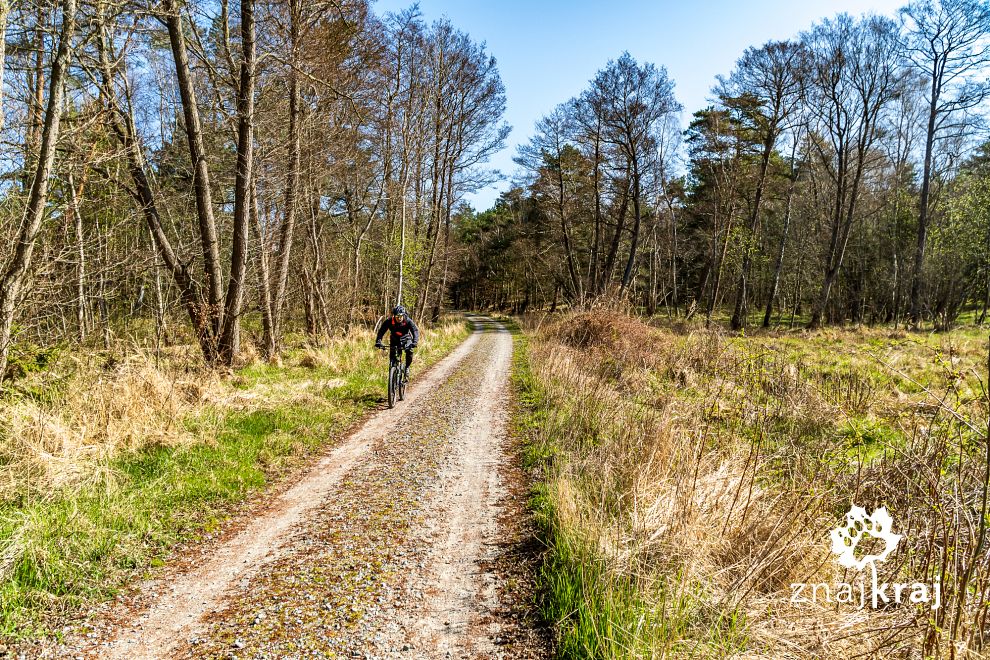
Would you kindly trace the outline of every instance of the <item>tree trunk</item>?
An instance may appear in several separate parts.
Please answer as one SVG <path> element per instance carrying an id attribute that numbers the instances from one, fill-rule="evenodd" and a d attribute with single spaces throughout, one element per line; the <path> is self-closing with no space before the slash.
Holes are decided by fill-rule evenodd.
<path id="1" fill-rule="evenodd" d="M 237 97 L 238 121 L 238 135 L 233 228 L 230 274 L 226 295 L 222 329 L 219 345 L 219 358 L 224 365 L 231 367 L 238 351 L 239 324 L 246 281 L 251 199 L 250 193 L 253 181 L 253 139 L 255 72 L 255 33 L 254 0 L 241 0 L 241 38 L 242 56 Z"/>
<path id="2" fill-rule="evenodd" d="M 259 306 L 262 314 L 262 352 L 265 359 L 271 361 L 277 355 L 276 336 L 274 317 L 272 286 L 269 258 L 270 243 L 263 232 L 256 185 L 252 183 L 251 190 L 251 227 L 254 229 L 258 245 L 257 254 L 258 277 L 261 290 L 260 294 L 261 298 Z"/>
<path id="3" fill-rule="evenodd" d="M 772 315 L 779 284 L 785 252 L 791 216 L 791 195 L 789 194 L 787 200 L 781 238 L 777 253 L 775 260 L 774 269 L 767 297 L 767 302 L 763 320 L 762 327 L 769 328 L 771 324 Z"/>
<path id="4" fill-rule="evenodd" d="M 720 294 L 722 277 L 724 264 L 727 253 L 735 211 L 735 202 L 733 201 L 730 206 L 726 215 L 726 225 L 724 233 L 724 237 L 716 261 L 714 271 L 714 280 L 711 288 L 711 292 L 706 311 L 706 326 L 710 324 L 712 316 Z"/>
<path id="5" fill-rule="evenodd" d="M 628 210 L 629 188 L 628 182 L 624 182 L 617 223 L 614 235 L 613 235 L 603 268 L 603 274 L 599 281 L 599 289 L 596 293 L 600 294 L 604 292 L 606 286 L 610 284 L 615 263 Z"/>
<path id="6" fill-rule="evenodd" d="M 184 125 L 193 172 L 193 183 L 204 263 L 208 307 L 206 313 L 213 337 L 219 339 L 223 319 L 219 246 L 212 199 L 209 167 L 204 144 L 196 95 L 191 73 L 178 0 L 161 0 L 175 66 L 178 86 L 183 113 Z M 238 158 L 238 172 L 240 172 L 240 152 Z"/>
<path id="7" fill-rule="evenodd" d="M 178 258 L 164 229 L 151 186 L 147 176 L 142 147 L 138 140 L 132 106 L 129 102 L 126 114 L 121 108 L 115 92 L 109 54 L 109 42 L 104 17 L 100 13 L 99 22 L 98 45 L 103 92 L 110 107 L 111 127 L 124 149 L 134 187 L 132 193 L 142 212 L 159 254 L 172 276 L 179 290 L 181 300 L 186 309 L 207 364 L 215 360 L 215 338 L 207 318 L 207 311 L 198 286 L 191 276 L 186 265 Z"/>
<path id="8" fill-rule="evenodd" d="M 785 213 L 783 223 L 781 239 L 775 261 L 774 270 L 768 295 L 763 322 L 764 329 L 770 327 L 774 304 L 778 289 L 792 212 L 792 203 L 797 181 L 796 158 L 797 138 L 792 149 L 790 168 L 790 180 L 785 205 Z"/>
<path id="9" fill-rule="evenodd" d="M 0 0 L 0 107 L 3 107 L 3 90 L 6 48 L 6 37 L 8 18 L 10 9 L 8 0 Z M 0 133 L 4 127 L 4 113 L 0 111 Z"/>
<path id="10" fill-rule="evenodd" d="M 265 344 L 277 352 L 281 343 L 284 311 L 286 303 L 286 294 L 295 224 L 299 182 L 301 139 L 301 114 L 298 75 L 295 68 L 299 66 L 299 26 L 301 19 L 301 0 L 291 0 L 290 9 L 290 34 L 292 53 L 291 70 L 289 74 L 289 169 L 287 173 L 284 200 L 284 217 L 279 238 L 278 257 L 278 278 L 274 294 L 272 314 L 272 338 Z"/>
<path id="11" fill-rule="evenodd" d="M 439 284 L 437 297 L 435 301 L 432 319 L 434 322 L 438 322 L 444 306 L 444 292 L 446 291 L 449 271 L 449 261 L 450 241 L 453 201 L 453 167 L 448 173 L 448 197 L 445 212 L 444 243 L 444 268 L 442 277 Z"/>
<path id="12" fill-rule="evenodd" d="M 919 206 L 917 242 L 913 267 L 909 318 L 912 326 L 917 327 L 921 321 L 922 311 L 923 270 L 929 220 L 929 210 L 933 151 L 936 127 L 938 97 L 938 75 L 933 75 L 931 83 L 932 87 L 927 128 L 922 182 Z"/>
<path id="13" fill-rule="evenodd" d="M 836 192 L 834 204 L 831 212 L 832 216 L 832 223 L 829 244 L 826 254 L 822 287 L 812 306 L 811 316 L 807 328 L 814 329 L 821 327 L 824 312 L 838 268 L 834 264 L 840 240 L 840 234 L 842 226 L 843 210 L 847 193 L 846 181 L 848 162 L 848 152 L 839 148 L 835 179 L 836 183 Z"/>
<path id="14" fill-rule="evenodd" d="M 76 285 L 77 302 L 76 309 L 78 338 L 80 342 L 85 341 L 87 332 L 86 297 L 86 256 L 84 240 L 84 231 L 79 202 L 84 190 L 86 179 L 86 170 L 77 192 L 71 170 L 68 174 L 67 181 L 70 197 L 67 213 L 74 228 L 77 252 L 77 262 Z"/>
<path id="15" fill-rule="evenodd" d="M 985 235 L 984 256 L 983 271 L 984 269 L 984 283 L 985 287 L 983 304 L 981 313 L 978 322 L 979 325 L 984 325 L 990 305 L 990 227 L 988 227 Z"/>
<path id="16" fill-rule="evenodd" d="M 418 317 L 423 317 L 429 302 L 429 296 L 436 257 L 436 249 L 439 241 L 440 231 L 440 206 L 443 201 L 443 194 L 446 189 L 445 176 L 448 167 L 454 167 L 448 160 L 449 149 L 444 154 L 444 165 L 439 172 L 434 174 L 435 185 L 441 189 L 434 196 L 433 207 L 431 221 L 427 233 L 427 238 L 431 243 L 425 270 L 425 274 L 420 285 L 419 298 L 416 311 Z"/>
<path id="17" fill-rule="evenodd" d="M 756 235 L 759 224 L 761 204 L 771 155 L 776 141 L 774 133 L 776 128 L 772 128 L 767 140 L 763 143 L 763 150 L 754 198 L 753 209 L 750 217 L 749 232 L 744 245 L 744 250 L 733 313 L 730 323 L 731 330 L 739 330 L 745 327 L 748 310 L 747 290 L 748 278 L 752 260 L 752 253 L 755 249 Z"/>
<path id="18" fill-rule="evenodd" d="M 46 51 L 44 26 L 48 18 L 48 6 L 44 4 L 38 4 L 35 30 L 35 59 L 33 69 L 29 75 L 30 94 L 28 100 L 28 117 L 25 161 L 29 167 L 33 164 L 35 153 L 39 147 L 42 133 L 45 79 L 45 55 Z M 25 178 L 24 187 L 29 188 L 31 181 Z M 26 178 L 28 168 L 24 168 Z"/>
<path id="19" fill-rule="evenodd" d="M 638 158 L 634 155 L 632 159 L 633 169 L 633 200 L 634 222 L 630 244 L 630 249 L 620 288 L 620 295 L 627 289 L 631 281 L 633 268 L 637 252 L 639 235 L 641 224 L 641 188 L 640 175 L 638 165 Z"/>
<path id="20" fill-rule="evenodd" d="M 861 144 L 857 164 L 857 168 L 848 192 L 848 203 L 844 219 L 840 213 L 837 222 L 833 229 L 823 283 L 818 297 L 812 309 L 812 315 L 808 328 L 815 329 L 821 327 L 826 307 L 829 300 L 832 288 L 842 265 L 855 217 L 856 200 L 859 186 L 864 168 L 864 161 L 866 154 L 866 147 Z M 839 197 L 839 205 L 847 198 L 845 194 Z"/>
<path id="21" fill-rule="evenodd" d="M 165 293 L 162 286 L 161 270 L 160 270 L 157 250 L 152 244 L 152 249 L 155 250 L 154 257 L 153 273 L 155 288 L 155 307 L 156 329 L 156 346 L 160 348 L 162 341 L 166 339 L 167 332 L 166 313 L 166 306 Z"/>
<path id="22" fill-rule="evenodd" d="M 407 202 L 406 198 L 409 173 L 408 168 L 403 177 L 402 192 L 402 200 L 400 230 L 400 247 L 398 265 L 398 275 L 397 292 L 395 300 L 397 305 L 402 304 L 406 245 L 406 224 Z"/>
<path id="23" fill-rule="evenodd" d="M 576 301 L 579 305 L 583 304 L 584 294 L 581 279 L 578 273 L 573 253 L 567 221 L 565 198 L 565 185 L 563 175 L 563 163 L 558 150 L 558 170 L 557 174 L 558 184 L 558 212 L 560 216 L 561 227 L 565 253 L 567 261 L 568 270 Z"/>
<path id="24" fill-rule="evenodd" d="M 71 56 L 71 45 L 76 25 L 76 0 L 62 0 L 62 22 L 57 53 L 51 65 L 50 87 L 42 129 L 41 143 L 29 196 L 22 218 L 17 240 L 12 257 L 0 281 L 0 380 L 5 376 L 12 338 L 11 334 L 17 303 L 25 277 L 30 267 L 35 244 L 44 218 L 48 195 L 50 178 L 54 162 L 65 95 L 65 81 Z"/>
<path id="25" fill-rule="evenodd" d="M 595 200 L 594 223 L 594 235 L 589 264 L 589 288 L 593 296 L 599 292 L 599 256 L 601 243 L 602 225 L 601 183 L 601 164 L 600 129 L 596 132 L 594 146 L 594 166 L 593 183 Z"/>

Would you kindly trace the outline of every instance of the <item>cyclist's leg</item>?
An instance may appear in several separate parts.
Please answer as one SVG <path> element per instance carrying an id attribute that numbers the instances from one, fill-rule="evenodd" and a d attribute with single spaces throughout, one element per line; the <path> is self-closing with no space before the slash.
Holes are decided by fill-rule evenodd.
<path id="1" fill-rule="evenodd" d="M 405 376 L 408 380 L 409 370 L 411 365 L 413 361 L 413 355 L 414 349 L 408 347 L 405 351 Z"/>
<path id="2" fill-rule="evenodd" d="M 401 349 L 398 345 L 392 344 L 390 346 L 390 365 L 394 362 L 399 361 Z"/>

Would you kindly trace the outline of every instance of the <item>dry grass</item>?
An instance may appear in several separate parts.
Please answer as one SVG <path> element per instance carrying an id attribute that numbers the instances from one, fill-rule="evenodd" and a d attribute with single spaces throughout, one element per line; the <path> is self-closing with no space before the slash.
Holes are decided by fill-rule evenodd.
<path id="1" fill-rule="evenodd" d="M 591 576 L 610 593 L 596 612 L 581 612 L 582 603 L 555 612 L 577 653 L 597 657 L 719 656 L 782 658 L 835 657 L 941 657 L 954 647 L 957 657 L 982 657 L 984 621 L 987 615 L 987 551 L 978 541 L 985 465 L 986 401 L 982 365 L 987 347 L 976 333 L 919 337 L 879 332 L 830 331 L 729 338 L 715 331 L 674 332 L 649 326 L 630 316 L 599 310 L 531 328 L 529 367 L 541 393 L 531 437 L 552 458 L 547 486 L 555 534 L 571 546 L 586 549 L 603 573 Z M 790 603 L 790 583 L 853 581 L 857 576 L 840 568 L 829 551 L 828 531 L 839 523 L 852 501 L 869 509 L 887 504 L 904 539 L 882 569 L 881 581 L 942 581 L 945 603 L 940 611 L 912 605 L 881 610 Z M 610 620 L 598 629 L 581 622 L 584 616 Z"/>
<path id="2" fill-rule="evenodd" d="M 106 467 L 111 459 L 124 451 L 134 451 L 150 445 L 179 445 L 195 440 L 182 422 L 223 387 L 216 376 L 202 371 L 192 375 L 182 370 L 158 368 L 147 354 L 135 353 L 122 364 L 109 368 L 98 367 L 95 360 L 77 361 L 69 374 L 46 373 L 34 377 L 33 383 L 20 383 L 38 391 L 62 390 L 51 397 L 20 396 L 0 407 L 0 499 L 7 501 L 20 497 L 43 497 L 60 489 L 76 487 L 93 480 L 107 480 Z"/>
<path id="3" fill-rule="evenodd" d="M 369 350 L 375 335 L 369 328 L 330 338 L 320 345 L 306 344 L 289 352 L 288 361 L 301 369 L 319 373 L 312 378 L 292 377 L 277 363 L 261 365 L 251 344 L 244 344 L 240 369 L 232 374 L 202 370 L 196 354 L 182 348 L 158 361 L 148 352 L 133 348 L 125 361 L 109 363 L 98 354 L 73 356 L 17 384 L 21 393 L 0 404 L 0 501 L 7 502 L 21 498 L 44 498 L 63 489 L 83 488 L 94 483 L 113 484 L 109 463 L 123 452 L 134 452 L 153 446 L 176 446 L 209 439 L 217 431 L 218 421 L 224 411 L 300 403 L 345 384 L 345 377 L 369 368 L 379 355 Z M 422 351 L 431 351 L 434 346 L 448 346 L 465 332 L 460 321 L 446 321 L 424 333 Z M 195 432 L 189 430 L 189 420 L 195 419 Z"/>

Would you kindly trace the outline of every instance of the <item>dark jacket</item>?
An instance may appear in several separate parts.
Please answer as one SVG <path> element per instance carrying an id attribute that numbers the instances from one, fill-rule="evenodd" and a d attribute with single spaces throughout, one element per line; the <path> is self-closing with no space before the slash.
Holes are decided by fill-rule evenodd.
<path id="1" fill-rule="evenodd" d="M 390 342 L 393 346 L 398 345 L 407 348 L 414 346 L 418 343 L 420 334 L 418 328 L 412 319 L 407 316 L 402 323 L 395 323 L 390 315 L 379 328 L 376 338 L 376 344 L 381 342 L 386 332 L 390 333 Z"/>

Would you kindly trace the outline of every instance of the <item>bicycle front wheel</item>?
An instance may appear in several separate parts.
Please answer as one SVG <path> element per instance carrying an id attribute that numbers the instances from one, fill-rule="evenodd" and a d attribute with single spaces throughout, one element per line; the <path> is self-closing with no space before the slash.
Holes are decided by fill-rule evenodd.
<path id="1" fill-rule="evenodd" d="M 388 404 L 389 408 L 394 408 L 395 404 L 398 386 L 398 381 L 402 378 L 399 374 L 399 369 L 393 366 L 389 369 L 388 388 Z"/>

